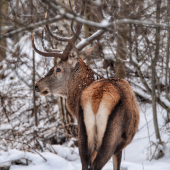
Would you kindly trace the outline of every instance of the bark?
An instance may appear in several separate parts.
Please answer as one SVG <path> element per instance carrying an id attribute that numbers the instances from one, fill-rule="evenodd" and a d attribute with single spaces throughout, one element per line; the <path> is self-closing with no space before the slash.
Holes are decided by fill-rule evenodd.
<path id="1" fill-rule="evenodd" d="M 2 1 L 4 2 L 0 2 L 0 34 L 4 33 L 2 32 L 2 28 L 7 25 L 7 20 L 6 22 L 5 16 L 7 16 L 8 12 L 8 1 Z M 0 63 L 5 57 L 6 59 L 6 49 L 7 45 L 6 43 L 6 39 L 2 40 L 0 40 L 0 46 L 3 46 L 1 47 L 0 48 Z M 1 48 L 4 47 L 6 48 Z"/>
<path id="2" fill-rule="evenodd" d="M 32 54 L 33 56 L 33 76 L 32 80 L 33 84 L 32 82 L 33 86 L 33 108 L 35 120 L 35 126 L 38 126 L 38 119 L 37 110 L 36 101 L 35 86 L 35 52 L 34 49 Z M 33 17 L 33 0 L 31 2 L 31 14 Z M 31 18 L 32 20 L 34 19 L 32 18 Z"/>
<path id="3" fill-rule="evenodd" d="M 118 34 L 123 38 L 122 39 L 119 38 L 117 36 L 117 49 L 116 54 L 115 71 L 115 77 L 118 78 L 125 78 L 126 74 L 125 69 L 125 63 L 120 60 L 121 59 L 125 60 L 127 55 L 126 51 L 123 47 L 122 49 L 123 45 L 122 43 L 125 43 L 123 44 L 127 45 L 127 38 L 126 40 L 127 35 L 127 31 L 124 29 L 121 28 L 125 28 L 128 26 L 124 24 L 119 24 L 118 27 Z M 120 10 L 118 16 L 119 14 L 119 18 L 122 17 L 124 17 L 124 14 L 122 10 Z M 126 8 L 126 7 L 122 1 L 120 1 L 120 9 L 122 8 Z M 123 39 L 123 42 L 122 41 L 122 40 Z"/>
<path id="4" fill-rule="evenodd" d="M 125 60 L 126 58 L 126 54 L 127 56 L 125 49 L 121 47 L 123 47 L 127 45 L 126 37 L 125 39 L 127 32 L 121 32 L 119 29 L 119 27 L 123 27 L 124 24 L 120 24 L 119 26 L 118 24 L 118 33 L 121 37 L 123 39 L 121 39 L 117 37 L 117 45 L 116 58 L 114 72 L 115 70 L 115 77 L 119 78 L 123 78 L 124 79 L 126 75 L 125 68 L 125 63 L 120 60 L 121 59 Z M 119 1 L 115 0 L 113 7 L 116 12 L 118 12 L 119 7 L 118 2 Z M 113 169 L 115 169 L 114 167 L 117 165 L 114 165 L 115 163 L 114 159 L 114 155 L 113 154 L 112 159 L 113 159 Z M 122 8 L 124 7 L 122 3 L 121 2 L 120 0 L 119 4 L 120 2 L 120 7 Z M 119 15 L 123 15 L 120 10 Z M 125 44 L 122 44 L 123 43 Z"/>
<path id="5" fill-rule="evenodd" d="M 120 60 L 121 59 L 125 60 L 126 58 L 126 53 L 123 49 L 122 51 L 122 44 L 120 40 L 121 39 L 117 39 L 117 50 L 116 55 L 115 70 L 115 76 L 116 78 L 120 78 L 124 79 L 126 75 L 125 68 L 125 63 Z M 119 33 L 122 37 L 124 39 L 124 43 L 127 44 L 127 42 L 125 38 L 125 34 L 127 33 L 120 32 Z M 123 26 L 123 24 L 120 25 Z"/>
<path id="6" fill-rule="evenodd" d="M 85 38 L 88 38 L 90 35 L 90 26 L 89 26 L 86 24 L 84 24 L 84 30 Z M 90 8 L 89 8 L 87 3 L 86 2 L 85 13 L 85 18 L 88 20 L 90 20 L 90 14 L 91 16 L 90 12 Z M 90 65 L 90 59 L 88 56 L 87 60 L 87 64 Z"/>
<path id="7" fill-rule="evenodd" d="M 170 82 L 170 73 L 169 62 L 170 48 L 169 50 L 170 46 L 170 28 L 168 28 L 167 31 L 168 36 L 167 37 L 167 47 L 166 62 L 165 76 L 166 90 L 166 96 L 167 100 L 169 100 L 170 102 L 169 89 L 170 89 L 169 86 L 168 78 Z M 170 13 L 170 4 L 169 0 L 167 0 L 167 9 L 168 23 L 166 24 L 170 25 L 170 19 L 169 21 Z M 168 110 L 167 112 L 167 120 L 169 123 L 170 119 L 170 113 Z"/>
<path id="8" fill-rule="evenodd" d="M 161 139 L 158 125 L 157 114 L 156 101 L 157 103 L 156 98 L 157 98 L 156 95 L 156 86 L 155 88 L 156 82 L 156 67 L 159 55 L 159 51 L 160 39 L 160 27 L 157 27 L 156 30 L 156 38 L 155 40 L 156 44 L 155 55 L 152 60 L 152 100 L 153 116 L 154 125 L 156 137 L 161 143 Z M 157 3 L 156 20 L 157 23 L 159 23 L 160 14 L 161 0 L 158 0 Z"/>
<path id="9" fill-rule="evenodd" d="M 35 126 L 38 126 L 38 117 L 37 113 L 36 100 L 35 87 L 35 53 L 33 50 L 33 81 L 32 79 L 33 83 L 33 107 L 35 119 Z"/>

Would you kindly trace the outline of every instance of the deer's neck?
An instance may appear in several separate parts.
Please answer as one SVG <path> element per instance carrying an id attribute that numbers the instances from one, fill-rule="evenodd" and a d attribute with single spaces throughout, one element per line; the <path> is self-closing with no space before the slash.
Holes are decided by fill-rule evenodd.
<path id="1" fill-rule="evenodd" d="M 81 58 L 78 63 L 77 68 L 75 68 L 75 72 L 68 85 L 67 105 L 67 107 L 69 111 L 73 116 L 77 117 L 78 108 L 78 104 L 79 98 L 83 90 L 93 82 L 98 79 L 99 79 L 103 78 L 96 73 L 83 62 Z"/>

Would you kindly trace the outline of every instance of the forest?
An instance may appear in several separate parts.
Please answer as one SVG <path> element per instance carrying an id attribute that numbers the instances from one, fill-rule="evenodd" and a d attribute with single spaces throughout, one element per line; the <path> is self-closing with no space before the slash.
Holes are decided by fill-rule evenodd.
<path id="1" fill-rule="evenodd" d="M 42 96 L 36 92 L 35 86 L 37 82 L 48 73 L 50 69 L 61 61 L 52 53 L 65 53 L 70 44 L 74 42 L 74 48 L 81 53 L 89 48 L 94 48 L 92 53 L 84 56 L 84 62 L 100 76 L 106 78 L 111 78 L 126 79 L 134 91 L 140 110 L 140 121 L 137 133 L 131 143 L 122 151 L 122 161 L 121 166 L 122 170 L 169 170 L 170 168 L 170 0 L 77 0 L 0 0 L 0 170 L 13 170 L 38 169 L 42 170 L 49 169 L 68 169 L 74 170 L 81 169 L 81 163 L 78 148 L 78 138 L 77 121 L 70 113 L 66 106 L 66 99 L 52 94 L 47 96 Z M 103 169 L 108 170 L 113 169 L 113 162 L 111 158 Z M 48 57 L 46 53 L 52 54 Z"/>

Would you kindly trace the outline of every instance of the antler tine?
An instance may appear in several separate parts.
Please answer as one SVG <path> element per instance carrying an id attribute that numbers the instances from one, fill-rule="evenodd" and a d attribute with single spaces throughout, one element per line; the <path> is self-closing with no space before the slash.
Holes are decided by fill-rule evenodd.
<path id="1" fill-rule="evenodd" d="M 46 23 L 46 28 L 50 36 L 59 41 L 63 41 L 67 42 L 71 40 L 70 39 L 73 37 L 70 38 L 66 37 L 59 37 L 53 34 L 50 29 L 48 25 Z M 45 19 L 47 19 L 47 11 L 45 14 Z M 43 29 L 44 29 L 44 28 L 43 27 Z"/>
<path id="2" fill-rule="evenodd" d="M 74 20 L 72 20 L 71 25 L 71 29 L 74 35 L 76 32 L 74 28 Z M 71 0 L 69 0 L 69 5 L 71 10 L 74 12 L 73 9 L 71 2 Z"/>
<path id="3" fill-rule="evenodd" d="M 50 29 L 48 25 L 46 25 L 46 28 L 50 36 L 59 41 L 63 41 L 66 42 L 70 41 L 72 37 L 71 38 L 65 37 L 60 37 L 53 34 Z"/>
<path id="4" fill-rule="evenodd" d="M 47 49 L 47 46 L 46 48 L 44 40 L 45 32 L 45 25 L 43 26 L 42 35 L 42 43 L 43 49 L 47 52 L 59 53 L 63 52 L 61 51 L 54 49 L 56 50 L 52 49 Z"/>
<path id="5" fill-rule="evenodd" d="M 67 41 L 68 43 L 64 51 L 62 52 L 61 52 L 57 50 L 52 50 L 48 49 L 45 47 L 44 38 L 44 32 L 45 28 L 43 28 L 42 35 L 42 43 L 43 47 L 46 52 L 43 52 L 37 49 L 34 42 L 34 34 L 32 34 L 32 46 L 35 51 L 39 54 L 46 57 L 56 57 L 61 58 L 62 61 L 64 61 L 68 59 L 68 55 L 73 46 L 75 46 L 75 43 L 76 41 L 79 37 L 80 32 L 81 32 L 82 25 L 83 24 L 78 22 L 76 28 L 76 32 L 74 34 L 71 38 L 61 38 L 57 36 L 53 35 L 48 26 L 47 24 L 46 26 L 47 30 L 51 36 L 60 41 Z M 84 0 L 82 3 L 82 10 L 80 15 L 83 15 L 84 14 L 85 2 Z M 45 18 L 47 18 L 47 12 L 45 15 Z"/>
<path id="6" fill-rule="evenodd" d="M 72 4 L 71 6 L 71 1 L 69 0 L 70 9 L 73 11 Z"/>
<path id="7" fill-rule="evenodd" d="M 32 33 L 32 46 L 35 51 L 39 54 L 46 57 L 54 57 L 61 58 L 61 60 L 66 60 L 67 59 L 67 55 L 66 57 L 63 53 L 59 52 L 61 53 L 57 52 L 59 53 L 55 52 L 43 52 L 37 49 L 34 42 L 34 33 Z"/>
<path id="8" fill-rule="evenodd" d="M 74 35 L 76 32 L 74 28 L 74 20 L 72 20 L 71 25 L 71 29 Z"/>

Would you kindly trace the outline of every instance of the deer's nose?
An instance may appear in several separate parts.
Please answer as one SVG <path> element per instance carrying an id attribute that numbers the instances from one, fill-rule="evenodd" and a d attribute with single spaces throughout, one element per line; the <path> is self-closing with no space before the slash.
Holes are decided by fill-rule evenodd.
<path id="1" fill-rule="evenodd" d="M 38 92 L 39 92 L 38 85 L 35 85 L 35 91 Z"/>

